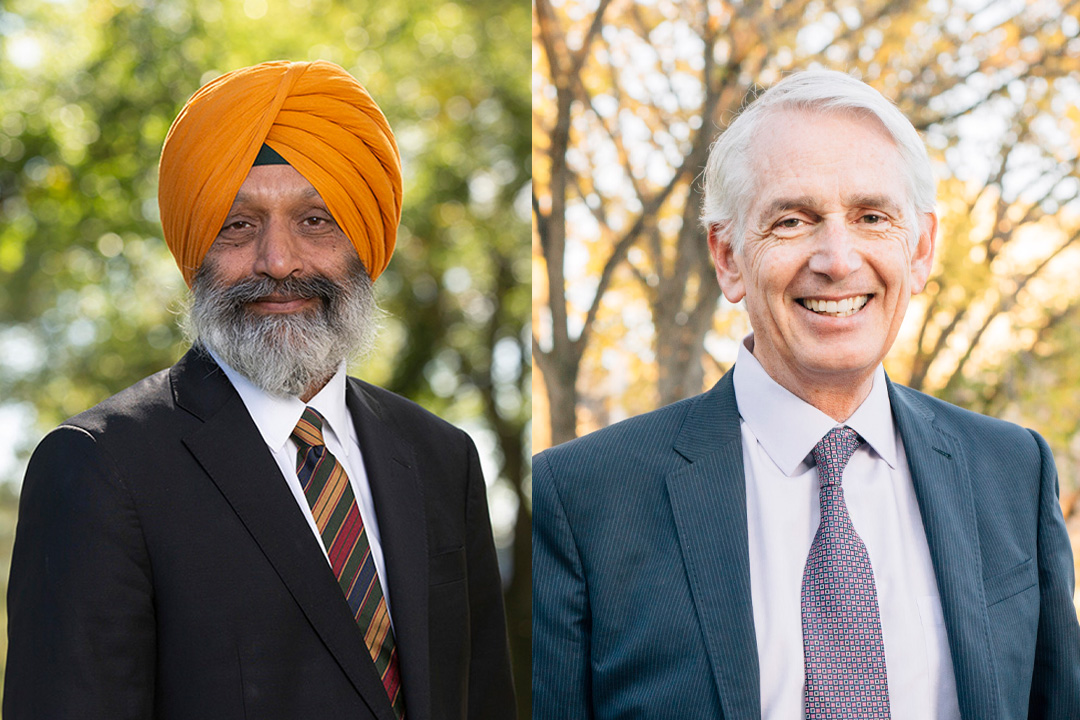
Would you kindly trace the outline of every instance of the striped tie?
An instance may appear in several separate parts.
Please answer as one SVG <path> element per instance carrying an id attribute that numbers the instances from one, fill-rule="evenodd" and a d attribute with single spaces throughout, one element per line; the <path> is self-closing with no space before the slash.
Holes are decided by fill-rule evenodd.
<path id="1" fill-rule="evenodd" d="M 297 475 L 324 544 L 334 573 L 360 629 L 398 720 L 404 718 L 404 697 L 401 691 L 397 654 L 389 616 L 365 530 L 349 480 L 343 467 L 325 446 L 322 431 L 324 419 L 315 409 L 307 407 L 291 436 L 298 446 Z"/>

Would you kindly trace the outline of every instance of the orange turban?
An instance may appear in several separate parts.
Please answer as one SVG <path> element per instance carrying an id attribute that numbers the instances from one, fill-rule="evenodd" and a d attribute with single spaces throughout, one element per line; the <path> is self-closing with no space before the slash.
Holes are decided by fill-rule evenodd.
<path id="1" fill-rule="evenodd" d="M 163 148 L 159 170 L 159 207 L 165 240 L 189 286 L 220 229 L 263 143 L 271 147 L 313 185 L 354 247 L 373 280 L 383 272 L 394 249 L 402 202 L 402 183 L 399 151 L 385 116 L 359 82 L 337 65 L 325 61 L 305 62 L 276 61 L 236 70 L 209 82 L 193 95 L 171 126 Z"/>

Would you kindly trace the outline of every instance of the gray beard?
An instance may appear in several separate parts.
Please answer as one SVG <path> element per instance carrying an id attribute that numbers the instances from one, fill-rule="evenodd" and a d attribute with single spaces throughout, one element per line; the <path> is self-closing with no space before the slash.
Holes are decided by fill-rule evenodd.
<path id="1" fill-rule="evenodd" d="M 183 328 L 190 343 L 211 350 L 219 359 L 266 392 L 279 397 L 300 397 L 309 389 L 324 383 L 333 375 L 344 360 L 363 358 L 372 348 L 383 314 L 376 304 L 371 280 L 359 258 L 350 262 L 345 281 L 338 283 L 322 275 L 280 280 L 264 277 L 246 279 L 229 286 L 220 282 L 213 263 L 206 260 L 195 276 Z M 296 313 L 266 315 L 249 312 L 247 304 L 273 294 L 320 299 L 319 307 Z"/>

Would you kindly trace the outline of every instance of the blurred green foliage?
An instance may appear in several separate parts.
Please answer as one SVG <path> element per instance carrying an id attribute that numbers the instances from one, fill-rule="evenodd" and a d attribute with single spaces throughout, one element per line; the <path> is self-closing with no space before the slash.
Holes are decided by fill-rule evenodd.
<path id="1" fill-rule="evenodd" d="M 175 318 L 186 288 L 160 236 L 156 202 L 157 161 L 168 126 L 188 97 L 202 84 L 229 70 L 271 59 L 328 60 L 341 64 L 365 85 L 389 119 L 402 150 L 405 180 L 404 212 L 395 258 L 376 286 L 381 304 L 390 314 L 379 348 L 358 374 L 413 399 L 470 431 L 489 460 L 493 515 L 508 576 L 507 597 L 522 716 L 528 717 L 530 605 L 528 442 L 530 370 L 527 348 L 530 263 L 528 244 L 530 158 L 529 7 L 513 0 L 464 3 L 412 0 L 361 4 L 317 0 L 69 0 L 65 1 L 11 0 L 0 13 L 0 430 L 29 424 L 33 430 L 13 431 L 18 468 L 42 434 L 59 422 L 176 360 L 185 349 Z M 10 550 L 11 501 L 0 508 L 0 542 Z M 22 470 L 0 471 L 0 480 L 12 483 Z"/>

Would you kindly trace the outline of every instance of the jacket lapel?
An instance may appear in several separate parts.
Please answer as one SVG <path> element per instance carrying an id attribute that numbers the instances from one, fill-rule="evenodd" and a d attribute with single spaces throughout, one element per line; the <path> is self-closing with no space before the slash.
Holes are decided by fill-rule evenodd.
<path id="1" fill-rule="evenodd" d="M 760 718 L 760 680 L 750 587 L 745 484 L 739 418 L 730 371 L 690 412 L 674 448 L 691 464 L 669 475 L 667 483 L 684 562 L 726 718 Z M 959 440 L 935 425 L 932 411 L 889 381 L 889 391 L 894 417 L 901 435 L 923 521 L 946 624 L 961 713 L 966 720 L 991 720 L 997 716 L 989 621 L 986 611 L 973 491 Z"/>
<path id="2" fill-rule="evenodd" d="M 687 417 L 674 449 L 691 463 L 668 476 L 667 485 L 683 557 L 698 618 L 702 628 L 725 718 L 729 720 L 760 718 L 760 681 L 750 583 L 746 496 L 740 426 L 731 371 L 708 393 L 700 398 Z"/>
<path id="3" fill-rule="evenodd" d="M 378 520 L 381 545 L 385 560 L 393 625 L 398 654 L 407 715 L 416 720 L 431 717 L 430 694 L 428 584 L 429 558 L 424 497 L 413 449 L 387 422 L 385 413 L 375 397 L 365 390 L 363 383 L 350 378 L 346 398 L 358 436 Z"/>
<path id="4" fill-rule="evenodd" d="M 991 720 L 997 717 L 996 691 L 989 623 L 982 579 L 981 554 L 972 485 L 960 440 L 935 425 L 933 412 L 914 395 L 889 381 L 889 392 L 892 411 L 902 438 L 922 519 L 939 592 L 951 653 L 961 714 L 968 720 Z"/>
<path id="5" fill-rule="evenodd" d="M 383 685 L 367 658 L 367 651 L 335 578 L 272 457 L 242 401 L 220 369 L 202 353 L 193 349 L 172 369 L 171 378 L 177 404 L 203 420 L 204 424 L 183 441 L 233 508 L 325 644 L 374 715 L 385 720 L 394 719 Z"/>

